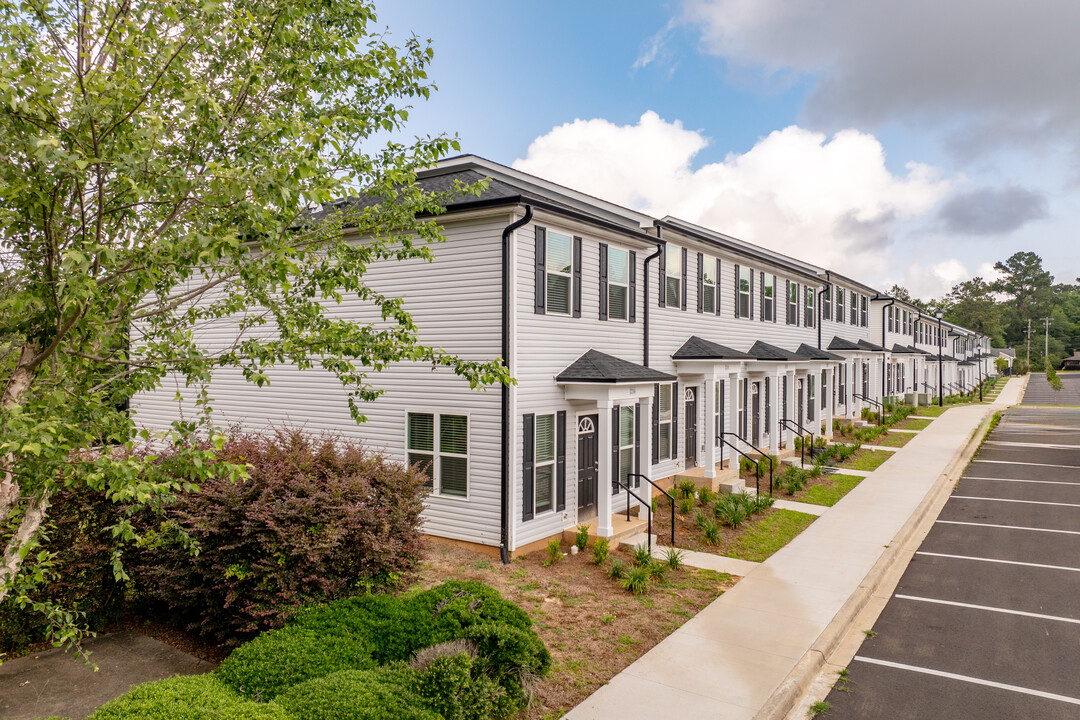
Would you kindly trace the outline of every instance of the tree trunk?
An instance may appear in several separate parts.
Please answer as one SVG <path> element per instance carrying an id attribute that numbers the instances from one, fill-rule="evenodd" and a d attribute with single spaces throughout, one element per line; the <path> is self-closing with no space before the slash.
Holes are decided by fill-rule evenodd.
<path id="1" fill-rule="evenodd" d="M 9 592 L 9 584 L 16 574 L 22 562 L 21 548 L 33 539 L 44 519 L 49 499 L 49 492 L 43 488 L 39 494 L 31 499 L 19 527 L 5 549 L 0 570 L 0 603 L 6 598 Z M 32 383 L 35 369 L 40 361 L 40 353 L 34 345 L 28 342 L 22 346 L 19 359 L 4 390 L 0 406 L 6 411 L 17 406 Z M 0 525 L 6 521 L 19 500 L 21 491 L 15 472 L 15 457 L 9 452 L 3 459 L 0 471 Z"/>

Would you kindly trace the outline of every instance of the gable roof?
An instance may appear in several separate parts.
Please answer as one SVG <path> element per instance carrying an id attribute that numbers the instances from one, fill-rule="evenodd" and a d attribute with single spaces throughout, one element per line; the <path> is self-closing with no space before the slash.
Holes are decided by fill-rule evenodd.
<path id="1" fill-rule="evenodd" d="M 676 380 L 675 376 L 590 349 L 554 378 L 559 382 L 608 383 L 633 382 L 660 382 Z"/>
<path id="2" fill-rule="evenodd" d="M 786 361 L 801 360 L 806 359 L 800 357 L 792 352 L 769 344 L 759 340 L 748 350 L 748 354 L 756 360 L 771 361 Z"/>
<path id="3" fill-rule="evenodd" d="M 898 344 L 894 344 L 891 352 L 895 354 L 919 354 L 919 351 L 911 347 Z"/>
<path id="4" fill-rule="evenodd" d="M 675 360 L 704 359 L 750 359 L 751 355 L 712 342 L 696 336 L 691 336 L 671 357 Z"/>
<path id="5" fill-rule="evenodd" d="M 842 356 L 819 349 L 802 342 L 795 353 L 798 357 L 813 360 L 845 360 Z"/>
<path id="6" fill-rule="evenodd" d="M 860 349 L 866 350 L 874 352 L 885 352 L 885 349 L 882 347 L 869 342 L 863 339 L 859 339 L 857 343 Z"/>
<path id="7" fill-rule="evenodd" d="M 842 338 L 838 336 L 834 336 L 830 342 L 827 350 L 860 350 L 864 349 L 858 343 Z"/>

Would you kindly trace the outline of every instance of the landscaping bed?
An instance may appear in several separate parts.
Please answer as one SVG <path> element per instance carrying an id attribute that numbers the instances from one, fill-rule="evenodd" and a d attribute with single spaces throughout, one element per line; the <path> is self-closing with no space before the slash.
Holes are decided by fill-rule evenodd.
<path id="1" fill-rule="evenodd" d="M 614 558 L 629 566 L 633 550 L 622 545 L 600 566 L 593 563 L 592 547 L 584 552 L 567 556 L 547 566 L 548 553 L 537 552 L 516 559 L 509 565 L 473 551 L 433 541 L 426 541 L 418 586 L 429 587 L 450 579 L 478 580 L 494 588 L 533 617 L 535 630 L 552 654 L 552 671 L 534 687 L 534 703 L 515 717 L 531 719 L 560 717 L 736 583 L 731 575 L 689 568 L 665 571 L 661 581 L 651 581 L 645 594 L 634 596 L 607 574 Z"/>
<path id="2" fill-rule="evenodd" d="M 850 469 L 864 471 L 872 471 L 876 469 L 892 456 L 893 452 L 886 450 L 873 450 L 860 448 L 852 457 L 845 462 L 837 466 L 840 469 Z"/>

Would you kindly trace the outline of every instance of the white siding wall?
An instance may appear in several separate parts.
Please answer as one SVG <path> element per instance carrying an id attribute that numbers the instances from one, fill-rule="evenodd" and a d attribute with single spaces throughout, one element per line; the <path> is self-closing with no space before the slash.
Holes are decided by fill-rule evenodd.
<path id="1" fill-rule="evenodd" d="M 345 393 L 336 378 L 320 369 L 301 372 L 294 367 L 279 367 L 270 372 L 271 384 L 260 389 L 244 381 L 238 371 L 217 372 L 210 389 L 218 425 L 241 423 L 246 429 L 257 430 L 272 426 L 301 426 L 312 432 L 327 431 L 362 441 L 404 462 L 406 414 L 410 411 L 437 412 L 469 415 L 469 499 L 433 495 L 427 501 L 424 530 L 430 534 L 494 545 L 499 544 L 500 450 L 500 393 L 498 387 L 476 392 L 446 369 L 433 370 L 425 364 L 400 363 L 373 377 L 374 385 L 386 391 L 378 400 L 362 408 L 369 420 L 357 426 L 349 414 Z M 421 341 L 473 360 L 493 359 L 500 355 L 501 341 L 500 297 L 501 229 L 511 221 L 508 213 L 479 219 L 445 222 L 446 242 L 434 246 L 435 261 L 382 262 L 371 265 L 365 278 L 372 287 L 391 295 L 403 295 L 417 325 Z M 179 416 L 175 384 L 166 383 L 157 391 L 138 395 L 131 405 L 137 423 L 162 430 Z M 332 309 L 335 316 L 374 323 L 381 322 L 372 307 L 348 298 Z M 224 345 L 235 336 L 235 324 L 222 322 L 205 330 L 203 336 L 209 344 Z"/>

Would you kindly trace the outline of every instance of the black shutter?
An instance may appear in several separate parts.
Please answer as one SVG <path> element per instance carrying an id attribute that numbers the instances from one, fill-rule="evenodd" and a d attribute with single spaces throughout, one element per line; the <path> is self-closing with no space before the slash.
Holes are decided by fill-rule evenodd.
<path id="1" fill-rule="evenodd" d="M 619 421 L 620 407 L 616 404 L 612 410 L 612 460 L 611 473 L 612 495 L 616 494 L 620 491 L 619 478 Z"/>
<path id="2" fill-rule="evenodd" d="M 749 307 L 748 318 L 752 319 L 754 315 L 753 296 L 754 298 L 754 282 L 755 276 L 751 268 L 749 272 Z"/>
<path id="3" fill-rule="evenodd" d="M 697 253 L 697 313 L 703 313 L 703 262 L 704 258 L 702 253 Z"/>
<path id="4" fill-rule="evenodd" d="M 659 281 L 658 284 L 658 303 L 659 307 L 666 307 L 666 256 L 667 248 L 666 245 L 660 248 L 661 251 L 658 260 Z"/>
<path id="5" fill-rule="evenodd" d="M 687 248 L 682 248 L 682 266 L 681 289 L 681 309 L 685 311 L 687 306 L 687 284 L 688 270 L 687 266 L 688 262 L 688 252 Z"/>
<path id="6" fill-rule="evenodd" d="M 535 414 L 524 414 L 523 419 L 523 480 L 522 503 L 522 521 L 527 521 L 533 519 L 534 495 L 534 453 L 535 431 Z"/>
<path id="7" fill-rule="evenodd" d="M 599 315 L 600 320 L 608 320 L 608 245 L 605 243 L 599 243 L 600 254 L 599 258 L 600 278 Z"/>
<path id="8" fill-rule="evenodd" d="M 678 382 L 672 383 L 672 408 L 671 439 L 669 449 L 669 457 L 676 460 L 678 456 L 678 441 L 678 421 L 679 407 L 681 403 L 678 391 Z"/>
<path id="9" fill-rule="evenodd" d="M 719 258 L 716 261 L 716 286 L 715 309 L 715 314 L 719 315 L 721 311 L 721 292 L 720 290 L 721 286 L 720 282 L 721 274 L 721 262 Z"/>
<path id="10" fill-rule="evenodd" d="M 786 324 L 791 324 L 790 290 L 791 282 L 790 280 L 786 280 L 784 301 L 785 307 L 785 312 Z"/>
<path id="11" fill-rule="evenodd" d="M 635 402 L 634 409 L 634 473 L 641 473 L 640 442 L 640 428 L 641 424 L 640 411 L 640 404 Z M 636 477 L 634 483 L 634 487 L 640 487 L 640 477 Z"/>
<path id="12" fill-rule="evenodd" d="M 628 303 L 628 314 L 629 322 L 636 322 L 636 253 L 630 250 L 629 257 L 629 280 Z"/>
<path id="13" fill-rule="evenodd" d="M 654 383 L 654 401 L 652 404 L 652 463 L 656 465 L 659 461 L 659 439 L 658 441 L 659 419 L 660 385 Z"/>
<path id="14" fill-rule="evenodd" d="M 737 263 L 734 267 L 734 301 L 733 305 L 734 309 L 734 315 L 736 318 L 740 317 L 740 267 Z"/>
<path id="15" fill-rule="evenodd" d="M 535 227 L 535 295 L 534 308 L 536 314 L 544 314 L 546 310 L 546 232 L 545 228 L 539 226 Z"/>
<path id="16" fill-rule="evenodd" d="M 765 297 L 764 293 L 765 285 L 765 274 L 762 270 L 759 275 L 759 296 L 760 309 L 759 314 L 762 322 L 766 320 L 765 313 Z"/>
<path id="17" fill-rule="evenodd" d="M 556 417 L 556 510 L 561 511 L 565 509 L 566 501 L 566 470 L 565 466 L 566 444 L 566 411 L 558 411 Z"/>
<path id="18" fill-rule="evenodd" d="M 574 264 L 573 275 L 573 317 L 577 318 L 581 317 L 582 281 L 582 237 L 575 236 L 573 239 L 573 260 Z"/>

